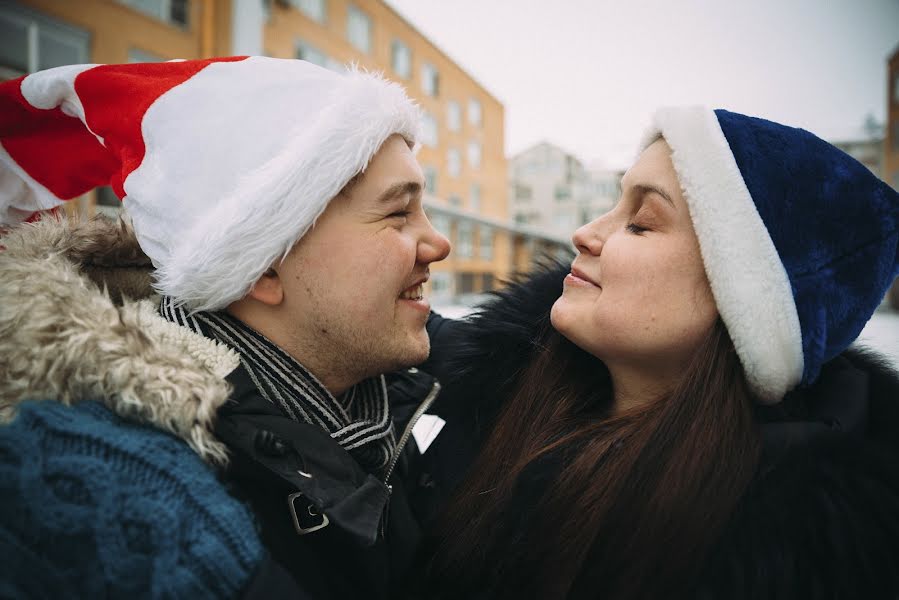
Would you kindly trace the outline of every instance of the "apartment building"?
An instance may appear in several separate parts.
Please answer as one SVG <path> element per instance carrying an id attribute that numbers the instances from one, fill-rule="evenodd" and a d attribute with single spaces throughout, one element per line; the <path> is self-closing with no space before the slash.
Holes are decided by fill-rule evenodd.
<path id="1" fill-rule="evenodd" d="M 614 170 L 588 169 L 578 158 L 555 145 L 547 142 L 541 142 L 515 155 L 509 162 L 509 186 L 510 208 L 514 221 L 519 224 L 550 232 L 556 236 L 567 237 L 578 227 L 592 220 L 611 209 L 619 196 L 622 173 Z"/>

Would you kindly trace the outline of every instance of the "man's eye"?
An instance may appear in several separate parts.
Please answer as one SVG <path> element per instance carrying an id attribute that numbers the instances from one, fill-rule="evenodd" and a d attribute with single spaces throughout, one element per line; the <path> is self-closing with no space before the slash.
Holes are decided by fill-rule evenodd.
<path id="1" fill-rule="evenodd" d="M 632 233 L 637 235 L 641 234 L 646 231 L 648 231 L 648 229 L 635 224 L 636 223 L 631 223 L 626 226 L 627 230 Z"/>
<path id="2" fill-rule="evenodd" d="M 407 218 L 411 213 L 411 211 L 407 210 L 403 210 L 401 211 L 397 211 L 388 215 L 388 218 Z"/>

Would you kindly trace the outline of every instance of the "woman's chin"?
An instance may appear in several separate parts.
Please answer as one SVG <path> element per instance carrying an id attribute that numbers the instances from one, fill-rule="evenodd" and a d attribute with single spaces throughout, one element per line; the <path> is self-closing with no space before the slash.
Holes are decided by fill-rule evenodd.
<path id="1" fill-rule="evenodd" d="M 570 302 L 566 300 L 564 295 L 556 300 L 551 309 L 550 314 L 550 321 L 552 325 L 557 331 L 563 335 L 571 324 L 571 309 Z"/>

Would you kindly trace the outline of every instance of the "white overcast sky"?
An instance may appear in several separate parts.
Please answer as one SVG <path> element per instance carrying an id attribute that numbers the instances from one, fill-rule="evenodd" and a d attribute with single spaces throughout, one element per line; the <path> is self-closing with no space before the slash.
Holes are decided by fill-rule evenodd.
<path id="1" fill-rule="evenodd" d="M 498 98 L 506 108 L 506 154 L 514 154 L 543 139 L 557 144 L 588 162 L 626 167 L 652 110 L 660 105 L 700 103 L 760 116 L 808 129 L 830 141 L 861 136 L 861 125 L 869 112 L 882 122 L 887 110 L 887 57 L 899 44 L 899 0 L 488 0 L 386 0 L 395 9 Z"/>

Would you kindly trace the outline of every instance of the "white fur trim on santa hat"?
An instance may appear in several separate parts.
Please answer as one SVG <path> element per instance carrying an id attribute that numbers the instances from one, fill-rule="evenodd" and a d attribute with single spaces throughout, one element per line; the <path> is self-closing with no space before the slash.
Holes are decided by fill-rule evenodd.
<path id="1" fill-rule="evenodd" d="M 703 107 L 661 109 L 654 116 L 653 123 L 642 139 L 641 151 L 662 136 L 672 149 L 672 161 L 685 197 L 698 239 L 705 268 L 720 315 L 727 328 L 743 367 L 748 384 L 762 403 L 775 404 L 801 380 L 804 365 L 800 324 L 788 276 L 763 221 L 758 212 L 714 112 Z"/>
<path id="2" fill-rule="evenodd" d="M 148 109 L 142 122 L 146 153 L 143 162 L 125 179 L 125 209 L 130 213 L 139 242 L 157 268 L 157 290 L 194 310 L 220 310 L 246 295 L 263 273 L 291 250 L 350 179 L 364 170 L 383 143 L 393 134 L 400 134 L 411 143 L 417 139 L 421 112 L 400 86 L 377 75 L 358 71 L 337 74 L 304 62 L 252 57 L 244 61 L 212 64 L 165 94 Z M 166 190 L 166 197 L 152 190 Z"/>

